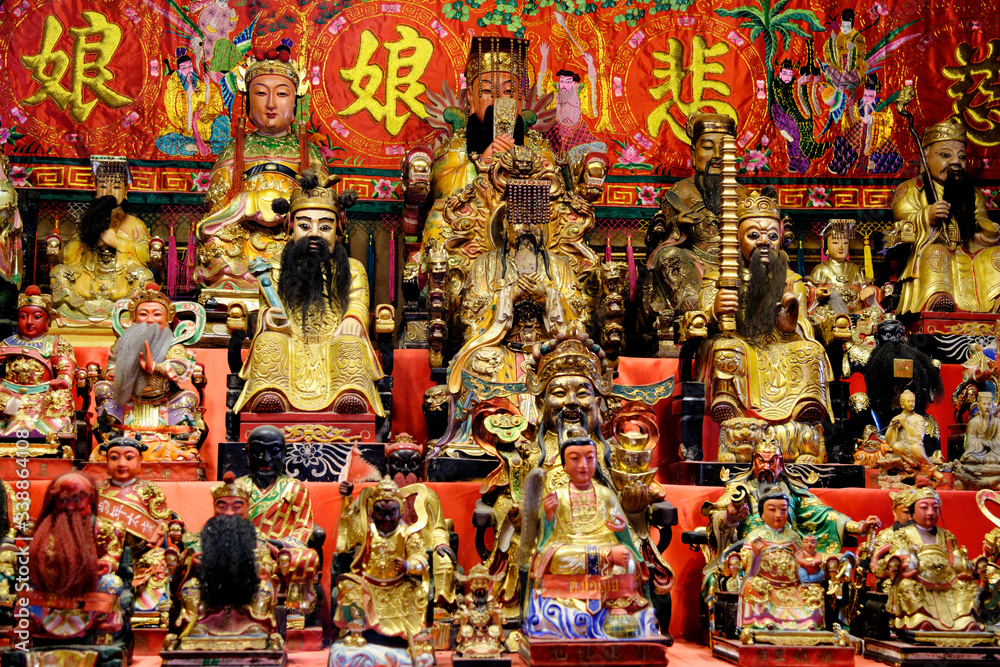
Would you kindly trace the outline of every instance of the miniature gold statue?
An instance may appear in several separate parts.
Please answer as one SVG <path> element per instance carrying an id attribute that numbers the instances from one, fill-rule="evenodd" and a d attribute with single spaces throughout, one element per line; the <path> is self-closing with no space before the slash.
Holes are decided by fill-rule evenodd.
<path id="1" fill-rule="evenodd" d="M 56 311 L 66 320 L 66 324 L 107 321 L 111 316 L 115 301 L 133 296 L 155 277 L 147 265 L 162 257 L 151 257 L 149 229 L 143 221 L 125 212 L 122 207 L 132 180 L 127 160 L 123 157 L 93 156 L 92 161 L 96 191 L 95 198 L 81 217 L 77 236 L 67 244 L 63 253 L 63 262 L 53 267 L 50 273 L 53 301 Z"/>
<path id="2" fill-rule="evenodd" d="M 455 642 L 457 654 L 466 659 L 484 658 L 500 658 L 504 648 L 503 622 L 500 613 L 500 607 L 491 591 L 492 580 L 486 567 L 481 563 L 477 563 L 470 571 L 466 578 L 468 589 L 462 605 L 455 614 L 454 623 L 457 629 Z"/>
<path id="3" fill-rule="evenodd" d="M 915 244 L 901 276 L 902 287 L 898 313 L 920 312 L 926 310 L 948 311 L 993 312 L 1000 310 L 1000 282 L 997 278 L 1000 261 L 1000 227 L 988 217 L 983 196 L 972 184 L 966 169 L 966 128 L 956 117 L 927 128 L 922 138 L 927 173 L 901 184 L 894 194 L 893 209 L 896 226 L 887 236 L 887 245 L 900 242 Z M 934 195 L 931 200 L 925 180 L 929 180 Z"/>
<path id="4" fill-rule="evenodd" d="M 238 90 L 246 96 L 248 117 L 256 129 L 244 136 L 243 121 L 237 121 L 237 138 L 222 151 L 213 169 L 206 199 L 211 211 L 196 226 L 196 282 L 208 289 L 208 294 L 228 306 L 237 297 L 251 300 L 256 308 L 257 286 L 251 267 L 255 259 L 270 260 L 275 259 L 288 237 L 283 216 L 272 209 L 272 202 L 278 198 L 286 198 L 297 185 L 297 177 L 308 168 L 314 169 L 325 179 L 328 172 L 318 148 L 308 143 L 301 127 L 297 133 L 293 127 L 298 112 L 301 126 L 309 78 L 302 64 L 292 59 L 289 47 L 283 44 L 269 52 L 258 51 L 235 70 Z M 234 109 L 244 103 L 237 100 Z"/>
<path id="5" fill-rule="evenodd" d="M 831 412 L 829 392 L 832 370 L 824 349 L 816 340 L 806 313 L 806 290 L 800 276 L 788 268 L 787 256 L 781 248 L 782 226 L 775 201 L 766 196 L 751 196 L 738 204 L 739 289 L 719 287 L 719 272 L 708 272 L 701 287 L 700 306 L 709 323 L 719 323 L 723 316 L 735 316 L 735 333 L 721 333 L 702 346 L 700 354 L 709 414 L 718 422 L 740 417 L 760 418 L 772 424 L 793 421 L 802 425 L 801 438 L 816 437 L 809 424 L 819 422 Z"/>
<path id="6" fill-rule="evenodd" d="M 661 196 L 659 209 L 649 224 L 645 242 L 650 273 L 644 289 L 643 304 L 646 319 L 651 323 L 663 312 L 670 311 L 678 316 L 698 307 L 698 288 L 706 272 L 718 269 L 720 235 L 722 152 L 723 137 L 735 135 L 736 127 L 733 118 L 723 114 L 695 113 L 688 118 L 686 127 L 695 174 L 676 183 Z M 749 191 L 740 185 L 737 192 L 741 200 L 749 196 Z"/>
<path id="7" fill-rule="evenodd" d="M 924 437 L 926 430 L 925 418 L 914 410 L 916 402 L 915 394 L 909 390 L 905 390 L 900 395 L 901 412 L 892 418 L 885 434 L 885 441 L 889 452 L 879 460 L 878 466 L 887 470 L 899 470 L 903 476 L 925 475 L 936 486 L 944 481 L 944 476 L 938 468 L 927 456 L 924 446 Z"/>
<path id="8" fill-rule="evenodd" d="M 23 226 L 18 208 L 17 193 L 12 184 L 9 175 L 11 168 L 10 161 L 0 147 L 0 275 L 12 283 L 15 287 L 20 288 L 23 276 L 23 253 L 22 242 Z"/>
<path id="9" fill-rule="evenodd" d="M 894 532 L 891 541 L 877 550 L 873 562 L 873 573 L 879 578 L 888 580 L 889 599 L 887 609 L 892 618 L 891 625 L 894 629 L 918 631 L 970 632 L 982 629 L 971 613 L 979 591 L 964 547 L 958 545 L 953 534 L 937 525 L 941 510 L 940 497 L 929 487 L 913 490 L 911 509 L 912 521 Z"/>
<path id="10" fill-rule="evenodd" d="M 335 619 L 338 626 L 347 628 L 356 613 L 363 614 L 365 627 L 385 636 L 411 638 L 426 628 L 428 587 L 427 576 L 428 564 L 425 544 L 418 527 L 409 526 L 401 517 L 404 501 L 396 484 L 386 477 L 369 493 L 357 499 L 366 524 L 362 539 L 356 546 L 350 572 L 340 576 L 337 581 L 338 598 Z M 342 499 L 341 523 L 338 529 L 338 543 L 342 530 L 351 535 L 351 503 L 348 496 Z M 360 605 L 344 603 L 351 599 L 360 600 Z M 341 492 L 348 489 L 342 485 Z"/>
<path id="11" fill-rule="evenodd" d="M 274 204 L 289 221 L 291 238 L 271 261 L 271 279 L 261 283 L 262 301 L 269 308 L 260 315 L 257 331 L 240 375 L 246 382 L 233 412 L 323 412 L 385 414 L 374 383 L 384 375 L 368 336 L 369 292 L 366 271 L 359 261 L 349 258 L 345 246 L 336 239 L 343 212 L 341 201 L 332 188 L 338 179 L 318 181 L 317 174 L 307 172 L 291 195 L 291 201 L 275 200 Z"/>
<path id="12" fill-rule="evenodd" d="M 126 528 L 125 545 L 130 547 L 133 561 L 133 587 L 135 595 L 135 605 L 131 622 L 132 627 L 165 626 L 170 606 L 164 548 L 166 522 L 174 516 L 167 506 L 165 497 L 157 484 L 138 478 L 146 445 L 132 438 L 117 438 L 101 445 L 100 450 L 106 457 L 109 478 L 97 483 L 99 516 L 122 522 Z"/>
<path id="13" fill-rule="evenodd" d="M 117 436 L 135 437 L 148 446 L 145 462 L 180 461 L 197 461 L 199 448 L 208 434 L 202 417 L 203 409 L 200 393 L 180 388 L 181 383 L 190 382 L 199 390 L 205 383 L 203 369 L 183 343 L 197 341 L 205 321 L 204 310 L 196 304 L 184 304 L 185 309 L 194 310 L 198 323 L 183 322 L 174 327 L 177 307 L 153 282 L 126 302 L 120 302 L 115 313 L 116 331 L 120 336 L 110 351 L 108 372 L 104 380 L 94 385 L 99 443 Z M 122 332 L 120 319 L 127 312 L 130 323 Z M 90 460 L 101 461 L 103 457 L 96 446 Z"/>
<path id="14" fill-rule="evenodd" d="M 869 301 L 878 291 L 869 281 L 860 267 L 848 259 L 850 240 L 853 236 L 854 220 L 831 220 L 824 229 L 822 235 L 826 249 L 827 259 L 816 266 L 806 279 L 807 282 L 823 291 L 821 295 L 831 299 L 835 294 L 838 305 L 834 306 L 834 311 L 856 313 L 871 305 Z"/>
<path id="15" fill-rule="evenodd" d="M 75 379 L 75 357 L 72 345 L 59 336 L 48 334 L 51 312 L 51 297 L 41 294 L 38 287 L 31 285 L 18 298 L 18 331 L 4 340 L 0 346 L 0 362 L 4 367 L 3 383 L 0 387 L 0 435 L 9 437 L 23 431 L 34 437 L 75 433 L 75 406 L 71 387 Z M 29 454 L 56 453 L 59 444 L 29 445 Z M 0 447 L 0 453 L 13 455 L 15 447 Z"/>

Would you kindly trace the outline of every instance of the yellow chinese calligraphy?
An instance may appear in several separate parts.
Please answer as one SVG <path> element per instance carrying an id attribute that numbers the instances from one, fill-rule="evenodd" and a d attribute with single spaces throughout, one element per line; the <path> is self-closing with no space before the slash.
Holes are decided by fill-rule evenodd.
<path id="1" fill-rule="evenodd" d="M 81 15 L 88 25 L 81 28 L 69 28 L 73 40 L 72 59 L 63 51 L 55 48 L 63 34 L 64 26 L 54 15 L 47 16 L 44 22 L 40 49 L 37 55 L 20 57 L 24 66 L 32 70 L 32 79 L 41 85 L 34 95 L 20 101 L 25 105 L 36 105 L 50 97 L 60 109 L 69 108 L 71 117 L 78 123 L 85 122 L 99 101 L 112 108 L 118 108 L 133 103 L 132 99 L 116 92 L 106 85 L 115 77 L 107 68 L 121 43 L 122 31 L 118 25 L 108 22 L 104 15 L 93 11 L 83 11 Z M 70 70 L 70 88 L 63 87 L 62 80 Z M 84 100 L 84 88 L 89 89 L 95 99 Z"/>
<path id="2" fill-rule="evenodd" d="M 709 61 L 729 52 L 729 46 L 722 41 L 709 48 L 702 36 L 695 36 L 691 41 L 692 50 L 690 64 L 685 68 L 683 43 L 677 38 L 668 38 L 668 52 L 657 51 L 652 53 L 654 60 L 665 63 L 667 67 L 652 69 L 653 77 L 664 82 L 648 91 L 655 101 L 663 100 L 647 117 L 647 130 L 651 136 L 657 136 L 666 122 L 676 137 L 686 142 L 685 124 L 687 116 L 695 112 L 707 109 L 739 118 L 732 105 L 719 99 L 705 99 L 704 94 L 708 89 L 724 97 L 728 97 L 732 89 L 723 82 L 707 78 L 709 74 L 723 74 L 726 70 L 722 63 Z M 685 81 L 690 76 L 691 99 L 684 102 L 683 95 Z"/>
<path id="3" fill-rule="evenodd" d="M 942 68 L 943 76 L 955 82 L 948 88 L 948 94 L 953 100 L 953 111 L 965 121 L 969 138 L 980 145 L 993 146 L 1000 144 L 1000 109 L 997 104 L 1000 97 L 1000 39 L 993 39 L 988 42 L 986 57 L 976 63 L 973 59 L 978 50 L 967 43 L 960 44 L 954 53 L 959 66 Z"/>
<path id="4" fill-rule="evenodd" d="M 349 86 L 349 90 L 356 100 L 337 114 L 342 117 L 348 117 L 365 110 L 374 121 L 382 123 L 391 136 L 397 136 L 413 111 L 420 119 L 427 116 L 424 106 L 417 98 L 425 92 L 426 86 L 419 80 L 428 67 L 434 50 L 433 43 L 408 26 L 398 25 L 395 30 L 401 39 L 381 45 L 387 50 L 386 72 L 370 62 L 380 45 L 377 37 L 369 30 L 365 30 L 361 35 L 358 57 L 353 67 L 339 70 L 341 77 Z M 376 98 L 385 80 L 384 103 Z M 399 113 L 399 102 L 411 111 Z"/>

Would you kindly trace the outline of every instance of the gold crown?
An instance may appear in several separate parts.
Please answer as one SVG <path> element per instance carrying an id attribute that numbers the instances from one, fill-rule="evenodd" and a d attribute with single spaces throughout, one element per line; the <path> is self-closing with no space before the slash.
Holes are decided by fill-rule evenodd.
<path id="1" fill-rule="evenodd" d="M 904 506 L 908 507 L 914 503 L 913 496 L 915 489 L 911 487 L 907 488 L 904 488 L 896 492 L 889 494 L 893 508 Z"/>
<path id="2" fill-rule="evenodd" d="M 611 393 L 613 381 L 613 372 L 599 356 L 600 347 L 588 339 L 587 344 L 575 337 L 546 341 L 537 348 L 540 354 L 535 369 L 528 368 L 525 381 L 528 392 L 536 396 L 542 394 L 553 378 L 564 376 L 581 376 L 590 380 L 599 394 L 606 396 Z"/>
<path id="3" fill-rule="evenodd" d="M 416 442 L 412 436 L 406 433 L 399 433 L 394 438 L 391 443 L 385 446 L 385 452 L 386 456 L 396 451 L 403 450 L 415 451 L 423 455 L 425 451 L 425 444 Z"/>
<path id="4" fill-rule="evenodd" d="M 933 143 L 950 140 L 955 140 L 966 144 L 966 128 L 959 118 L 953 116 L 942 122 L 932 125 L 926 129 L 923 135 L 921 143 L 922 147 L 926 148 Z"/>
<path id="5" fill-rule="evenodd" d="M 940 505 L 940 496 L 932 487 L 922 487 L 921 488 L 913 489 L 911 492 L 910 506 L 921 500 L 928 499 L 936 500 Z"/>
<path id="6" fill-rule="evenodd" d="M 237 90 L 242 93 L 247 93 L 250 84 L 254 78 L 264 75 L 277 75 L 289 79 L 295 88 L 297 96 L 303 96 L 308 90 L 310 80 L 305 69 L 302 64 L 292 59 L 285 61 L 275 58 L 256 58 L 250 54 L 245 61 L 237 67 L 235 71 Z"/>
<path id="7" fill-rule="evenodd" d="M 167 320 L 168 324 L 172 323 L 176 314 L 176 308 L 170 299 L 159 290 L 159 285 L 152 282 L 146 284 L 145 289 L 141 290 L 131 297 L 128 306 L 128 310 L 131 321 L 135 323 L 136 310 L 140 304 L 154 302 L 163 305 L 167 312 Z"/>
<path id="8" fill-rule="evenodd" d="M 370 507 L 380 501 L 388 500 L 396 502 L 402 507 L 403 501 L 397 485 L 389 476 L 385 476 L 375 488 L 374 492 L 370 498 Z"/>
<path id="9" fill-rule="evenodd" d="M 686 125 L 686 133 L 689 140 L 693 141 L 704 134 L 709 133 L 719 133 L 735 135 L 736 131 L 736 126 L 735 121 L 731 116 L 724 114 L 700 113 L 694 113 L 689 116 Z"/>
<path id="10" fill-rule="evenodd" d="M 90 159 L 95 182 L 102 179 L 117 180 L 124 180 L 127 185 L 131 185 L 132 180 L 127 158 L 123 156 L 115 156 L 93 155 Z"/>
<path id="11" fill-rule="evenodd" d="M 18 309 L 30 306 L 41 308 L 51 315 L 51 311 L 52 297 L 41 293 L 39 288 L 35 285 L 31 285 L 26 288 L 25 292 L 18 296 Z"/>
<path id="12" fill-rule="evenodd" d="M 506 37 L 473 36 L 471 47 L 465 73 L 467 85 L 471 86 L 481 74 L 491 72 L 506 72 L 515 78 L 527 77 L 528 73 L 527 51 L 530 44 L 529 40 Z"/>
<path id="13" fill-rule="evenodd" d="M 821 236 L 825 237 L 829 236 L 837 238 L 845 238 L 850 239 L 854 237 L 854 230 L 856 221 L 852 219 L 831 219 L 821 232 Z"/>
<path id="14" fill-rule="evenodd" d="M 748 197 L 738 202 L 737 209 L 738 218 L 740 222 L 748 218 L 756 218 L 765 217 L 780 220 L 777 203 L 772 198 L 762 195 L 752 194 Z"/>
<path id="15" fill-rule="evenodd" d="M 212 488 L 212 492 L 213 502 L 223 498 L 236 497 L 241 498 L 249 503 L 251 498 L 249 489 L 236 484 L 236 479 L 235 474 L 231 471 L 227 471 L 224 476 L 222 483 Z"/>
<path id="16" fill-rule="evenodd" d="M 333 189 L 334 185 L 340 181 L 340 175 L 333 175 L 328 178 L 325 184 L 318 184 L 314 188 L 304 189 L 298 186 L 292 191 L 289 202 L 290 206 L 289 221 L 293 218 L 295 212 L 304 209 L 312 209 L 327 210 L 339 215 L 342 209 L 338 193 Z"/>

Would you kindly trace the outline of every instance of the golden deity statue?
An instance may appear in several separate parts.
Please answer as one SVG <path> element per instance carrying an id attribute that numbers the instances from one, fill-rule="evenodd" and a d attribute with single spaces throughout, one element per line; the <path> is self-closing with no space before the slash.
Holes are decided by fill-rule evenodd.
<path id="1" fill-rule="evenodd" d="M 789 444 L 798 440 L 814 440 L 820 436 L 812 426 L 831 413 L 829 392 L 832 370 L 824 349 L 814 337 L 813 326 L 807 317 L 807 292 L 801 277 L 789 268 L 786 253 L 781 249 L 782 227 L 776 202 L 768 197 L 755 195 L 738 202 L 738 289 L 720 286 L 720 272 L 707 272 L 701 288 L 700 299 L 701 312 L 688 313 L 688 320 L 701 319 L 714 326 L 728 316 L 735 318 L 735 332 L 721 332 L 701 346 L 700 363 L 706 387 L 706 404 L 713 419 L 718 422 L 745 417 L 760 418 L 772 424 L 793 421 L 800 425 L 798 431 L 788 433 L 782 445 L 788 458 L 799 448 Z M 825 462 L 825 447 L 818 453 L 808 453 L 808 461 Z"/>
<path id="2" fill-rule="evenodd" d="M 75 381 L 75 354 L 71 344 L 59 336 L 48 334 L 51 311 L 51 296 L 41 294 L 37 286 L 31 285 L 18 298 L 18 331 L 0 343 L 0 362 L 3 366 L 3 383 L 0 387 L 0 435 L 11 437 L 20 432 L 28 432 L 33 438 L 76 434 L 75 408 L 72 386 Z M 61 453 L 59 443 L 29 444 L 29 455 Z M 0 450 L 0 454 L 14 456 L 16 447 L 4 445 Z"/>
<path id="3" fill-rule="evenodd" d="M 0 147 L 0 276 L 5 278 L 19 288 L 23 277 L 23 255 L 22 240 L 23 226 L 17 204 L 17 194 L 9 177 L 11 169 L 10 161 Z"/>
<path id="4" fill-rule="evenodd" d="M 874 304 L 870 301 L 878 291 L 858 265 L 849 260 L 850 241 L 854 234 L 854 220 L 846 219 L 831 220 L 822 233 L 827 259 L 814 267 L 806 280 L 811 285 L 818 288 L 817 296 L 822 300 L 835 301 L 831 306 L 837 312 L 857 313 Z"/>
<path id="5" fill-rule="evenodd" d="M 116 300 L 130 297 L 142 289 L 154 276 L 148 265 L 162 260 L 162 242 L 157 244 L 158 252 L 151 252 L 150 230 L 143 221 L 125 212 L 123 208 L 132 179 L 126 157 L 93 156 L 91 160 L 96 190 L 95 198 L 81 217 L 77 235 L 65 246 L 61 263 L 57 263 L 59 238 L 53 238 L 49 250 L 54 265 L 50 273 L 53 302 L 62 326 L 68 327 L 109 322 Z"/>
<path id="6" fill-rule="evenodd" d="M 346 628 L 359 613 L 365 627 L 387 637 L 402 637 L 410 640 L 426 628 L 428 597 L 428 564 L 426 548 L 419 526 L 406 523 L 402 518 L 405 501 L 394 481 L 386 477 L 376 486 L 365 490 L 354 504 L 348 495 L 342 498 L 340 523 L 338 529 L 338 544 L 355 551 L 349 572 L 338 577 L 335 620 L 338 626 Z M 350 491 L 350 486 L 341 485 L 341 492 Z"/>
<path id="7" fill-rule="evenodd" d="M 308 89 L 309 79 L 302 63 L 292 59 L 289 47 L 283 44 L 276 49 L 256 52 L 236 69 L 237 87 L 246 97 L 247 112 L 255 130 L 244 135 L 243 119 L 236 120 L 236 139 L 223 150 L 212 171 L 206 198 L 210 213 L 197 224 L 195 281 L 204 287 L 202 299 L 213 297 L 221 304 L 228 306 L 241 300 L 253 310 L 257 305 L 257 281 L 250 268 L 256 259 L 268 261 L 276 258 L 288 236 L 283 216 L 272 209 L 272 202 L 279 198 L 286 198 L 297 185 L 297 176 L 310 167 L 324 177 L 328 174 L 325 163 L 317 147 L 307 142 L 303 123 L 309 114 L 303 97 Z M 234 109 L 244 104 L 237 100 Z"/>
<path id="8" fill-rule="evenodd" d="M 343 206 L 332 186 L 340 179 L 319 180 L 317 173 L 307 171 L 288 201 L 279 199 L 274 202 L 282 221 L 291 228 L 290 239 L 270 263 L 270 277 L 260 280 L 261 303 L 267 306 L 258 320 L 258 328 L 240 375 L 246 382 L 233 412 L 324 412 L 385 414 L 374 383 L 384 375 L 368 336 L 369 308 L 369 285 L 363 264 L 349 257 L 345 246 L 337 237 L 343 230 Z"/>
<path id="9" fill-rule="evenodd" d="M 95 430 L 99 443 L 92 452 L 91 461 L 104 460 L 99 444 L 118 436 L 134 437 L 147 445 L 146 462 L 199 461 L 198 452 L 207 435 L 201 391 L 206 382 L 203 368 L 184 344 L 197 342 L 205 322 L 204 308 L 194 303 L 174 304 L 153 282 L 129 300 L 119 302 L 112 319 L 119 337 L 110 350 L 107 375 L 94 385 L 97 421 Z M 181 308 L 193 312 L 196 322 L 177 322 L 176 312 Z M 190 381 L 195 391 L 180 386 Z M 121 320 L 126 316 L 129 322 L 126 326 Z"/>
<path id="10" fill-rule="evenodd" d="M 905 182 L 896 189 L 893 201 L 894 228 L 886 233 L 886 246 L 912 242 L 913 247 L 901 277 L 902 286 L 899 313 L 937 311 L 1000 312 L 1000 225 L 990 220 L 982 193 L 974 187 L 966 170 L 966 128 L 957 118 L 951 118 L 927 128 L 922 137 L 925 173 Z"/>
<path id="11" fill-rule="evenodd" d="M 940 497 L 932 489 L 924 487 L 911 491 L 911 521 L 893 532 L 888 541 L 875 552 L 872 571 L 877 578 L 885 580 L 889 596 L 887 608 L 893 629 L 913 631 L 974 632 L 982 629 L 972 613 L 979 591 L 973 569 L 968 560 L 965 548 L 959 545 L 951 532 L 937 525 L 941 510 Z"/>

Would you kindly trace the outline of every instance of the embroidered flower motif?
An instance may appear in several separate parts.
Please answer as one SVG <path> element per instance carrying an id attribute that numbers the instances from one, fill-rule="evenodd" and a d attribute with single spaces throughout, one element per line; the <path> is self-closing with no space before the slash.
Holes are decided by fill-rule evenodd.
<path id="1" fill-rule="evenodd" d="M 8 177 L 11 183 L 15 187 L 31 187 L 31 183 L 27 180 L 34 169 L 29 167 L 27 168 L 21 165 L 15 165 L 11 167 Z"/>
<path id="2" fill-rule="evenodd" d="M 636 31 L 634 35 L 629 39 L 629 45 L 632 49 L 636 49 L 642 44 L 646 37 L 645 33 L 641 29 Z"/>
<path id="3" fill-rule="evenodd" d="M 647 151 L 652 149 L 653 145 L 651 141 L 645 138 L 641 132 L 637 132 L 633 137 L 637 144 Z"/>
<path id="4" fill-rule="evenodd" d="M 646 206 L 651 206 L 656 204 L 656 191 L 654 187 L 649 185 L 645 185 L 640 188 L 636 187 L 639 203 L 639 205 Z"/>
<path id="5" fill-rule="evenodd" d="M 329 123 L 331 128 L 335 132 L 342 137 L 347 137 L 350 133 L 348 129 L 339 121 L 333 118 Z"/>
<path id="6" fill-rule="evenodd" d="M 830 207 L 829 195 L 826 188 L 822 186 L 816 186 L 809 189 L 809 200 L 806 206 L 815 207 Z"/>
<path id="7" fill-rule="evenodd" d="M 373 181 L 373 186 L 375 197 L 379 199 L 391 199 L 394 195 L 394 187 L 392 183 L 389 179 L 380 179 L 377 181 Z"/>
<path id="8" fill-rule="evenodd" d="M 192 191 L 201 192 L 207 191 L 210 184 L 210 171 L 191 172 L 192 180 Z"/>

